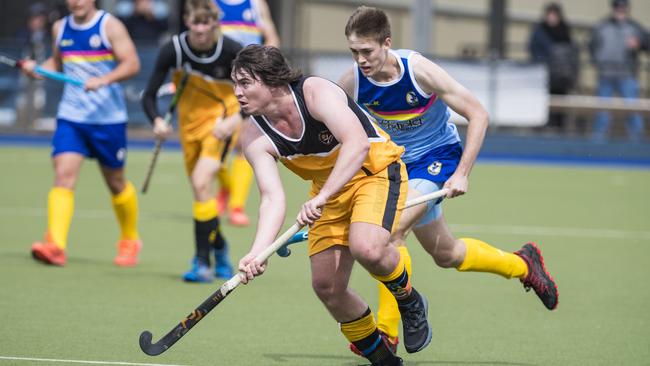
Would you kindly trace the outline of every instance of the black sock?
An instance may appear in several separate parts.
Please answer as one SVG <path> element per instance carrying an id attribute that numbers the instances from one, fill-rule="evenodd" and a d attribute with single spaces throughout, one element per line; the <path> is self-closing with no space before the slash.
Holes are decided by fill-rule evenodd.
<path id="1" fill-rule="evenodd" d="M 210 261 L 211 237 L 216 239 L 216 234 L 218 231 L 218 218 L 216 217 L 207 221 L 199 221 L 194 218 L 194 226 L 196 245 L 196 256 L 209 267 Z"/>

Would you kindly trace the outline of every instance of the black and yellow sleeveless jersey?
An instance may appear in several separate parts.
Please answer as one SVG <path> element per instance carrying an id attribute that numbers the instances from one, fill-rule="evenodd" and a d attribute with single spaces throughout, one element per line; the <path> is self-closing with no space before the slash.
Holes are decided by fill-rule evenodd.
<path id="1" fill-rule="evenodd" d="M 173 70 L 172 80 L 178 86 L 187 64 L 191 68 L 191 73 L 177 106 L 180 133 L 185 138 L 191 140 L 200 139 L 213 128 L 216 120 L 220 117 L 229 116 L 240 111 L 240 107 L 234 94 L 233 86 L 230 77 L 232 62 L 242 47 L 235 41 L 225 36 L 221 35 L 212 49 L 205 51 L 198 51 L 191 48 L 187 39 L 187 31 L 173 37 L 169 42 L 161 47 L 156 63 L 155 68 L 143 97 L 143 107 L 151 120 L 160 115 L 156 106 L 156 92 L 165 80 L 170 69 Z"/>
<path id="2" fill-rule="evenodd" d="M 303 90 L 303 84 L 308 77 L 305 77 L 289 85 L 299 111 L 303 127 L 303 132 L 300 138 L 296 139 L 291 138 L 274 129 L 263 115 L 252 117 L 259 128 L 271 141 L 281 162 L 297 175 L 306 180 L 312 180 L 317 187 L 321 187 L 330 174 L 338 157 L 339 142 L 324 123 L 312 117 L 306 105 Z M 374 123 L 371 117 L 362 110 L 351 98 L 347 97 L 349 108 L 354 112 L 367 135 L 370 145 L 370 150 L 358 176 L 373 175 L 399 159 L 404 150 L 390 141 L 390 137 Z"/>

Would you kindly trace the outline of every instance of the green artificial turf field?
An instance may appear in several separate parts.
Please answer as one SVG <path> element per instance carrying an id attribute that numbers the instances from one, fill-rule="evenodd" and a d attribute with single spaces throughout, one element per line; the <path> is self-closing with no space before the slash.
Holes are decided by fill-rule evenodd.
<path id="1" fill-rule="evenodd" d="M 221 285 L 188 285 L 179 280 L 193 253 L 190 192 L 183 170 L 179 151 L 164 151 L 147 196 L 139 196 L 141 212 L 140 231 L 145 245 L 140 266 L 126 270 L 112 265 L 118 231 L 110 205 L 110 198 L 94 161 L 85 163 L 75 194 L 75 212 L 69 238 L 67 267 L 59 269 L 35 263 L 28 254 L 31 242 L 42 237 L 46 224 L 46 197 L 53 178 L 47 148 L 1 148 L 0 233 L 0 312 L 3 321 L 0 336 L 0 366 L 13 365 L 97 364 L 102 365 L 360 365 L 364 361 L 350 353 L 338 327 L 312 292 L 305 246 L 297 245 L 288 259 L 272 257 L 267 273 L 248 286 L 241 286 L 165 354 L 152 358 L 140 352 L 138 334 L 148 328 L 156 341 Z M 446 202 L 445 213 L 456 235 L 478 237 L 502 249 L 513 252 L 530 239 L 539 244 L 560 291 L 559 309 L 548 312 L 533 293 L 525 293 L 519 282 L 490 275 L 439 269 L 413 239 L 409 242 L 414 261 L 414 285 L 429 298 L 434 335 L 431 347 L 411 356 L 399 347 L 407 365 L 650 365 L 650 214 L 650 170 L 479 163 L 474 170 L 468 195 Z M 235 262 L 247 252 L 255 228 L 224 226 Z M 287 228 L 307 193 L 307 185 L 284 173 L 289 202 Z M 139 188 L 149 156 L 149 151 L 131 151 L 126 173 Z M 358 265 L 351 283 L 375 308 L 375 284 Z M 257 192 L 253 192 L 248 206 L 252 219 L 256 219 Z"/>

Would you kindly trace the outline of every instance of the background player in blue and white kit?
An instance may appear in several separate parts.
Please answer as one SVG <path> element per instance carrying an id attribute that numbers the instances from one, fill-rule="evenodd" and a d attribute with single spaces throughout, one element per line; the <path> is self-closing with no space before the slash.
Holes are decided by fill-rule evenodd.
<path id="1" fill-rule="evenodd" d="M 223 15 L 220 20 L 220 28 L 223 34 L 239 43 L 244 47 L 251 44 L 263 44 L 269 46 L 279 47 L 279 38 L 266 1 L 262 0 L 215 0 Z M 219 180 L 221 188 L 217 196 L 219 208 L 219 212 L 228 212 L 228 219 L 231 224 L 239 226 L 248 225 L 249 219 L 244 210 L 253 178 L 252 169 L 244 157 L 238 141 L 230 163 L 224 165 L 219 174 Z M 245 124 L 247 119 L 243 119 Z"/>
<path id="2" fill-rule="evenodd" d="M 126 153 L 126 129 L 127 115 L 122 89 L 117 82 L 130 78 L 139 72 L 140 64 L 134 45 L 125 27 L 118 19 L 96 7 L 94 0 L 66 0 L 70 14 L 54 23 L 52 30 L 54 40 L 53 55 L 40 66 L 49 70 L 61 70 L 66 74 L 86 82 L 84 87 L 66 84 L 58 109 L 56 130 L 52 142 L 52 156 L 55 174 L 54 186 L 48 194 L 48 227 L 44 241 L 33 243 L 32 252 L 35 259 L 48 264 L 64 265 L 66 261 L 65 249 L 67 244 L 67 237 L 74 208 L 74 188 L 84 157 L 98 159 L 103 176 L 112 195 L 112 203 L 121 231 L 115 264 L 121 266 L 133 266 L 137 264 L 141 243 L 137 229 L 138 205 L 136 192 L 132 184 L 126 180 L 124 172 Z M 24 67 L 26 73 L 34 76 L 35 61 L 26 61 Z"/>
<path id="3" fill-rule="evenodd" d="M 394 142 L 406 148 L 402 159 L 406 163 L 409 177 L 409 199 L 444 188 L 449 188 L 448 199 L 468 192 L 469 176 L 484 139 L 488 123 L 487 112 L 473 95 L 436 64 L 414 51 L 391 49 L 391 34 L 389 20 L 382 10 L 361 6 L 350 16 L 345 31 L 351 53 L 357 64 L 343 75 L 339 83 L 378 123 Z M 444 218 L 440 201 L 405 210 L 391 242 L 406 254 L 405 237 L 412 229 L 418 240 L 439 266 L 464 271 L 489 272 L 508 278 L 519 278 L 527 289 L 532 287 L 548 309 L 554 310 L 558 301 L 557 287 L 545 268 L 539 249 L 531 242 L 515 253 L 507 253 L 480 240 L 471 238 L 454 238 Z M 396 344 L 399 315 L 393 301 L 380 285 L 380 307 L 378 313 L 378 327 Z M 459 136 L 455 125 L 449 122 L 449 107 L 468 120 L 468 126 L 465 147 L 461 147 Z"/>

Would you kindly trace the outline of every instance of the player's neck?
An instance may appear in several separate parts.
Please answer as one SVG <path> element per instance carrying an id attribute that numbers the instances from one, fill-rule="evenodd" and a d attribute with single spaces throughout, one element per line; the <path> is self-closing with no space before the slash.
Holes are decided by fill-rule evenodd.
<path id="1" fill-rule="evenodd" d="M 79 25 L 83 25 L 89 22 L 93 19 L 96 14 L 98 10 L 94 8 L 89 11 L 82 17 L 75 17 L 73 14 L 73 19 L 75 24 Z"/>
<path id="2" fill-rule="evenodd" d="M 389 82 L 398 78 L 401 73 L 401 68 L 400 64 L 397 59 L 392 52 L 388 52 L 385 60 L 378 72 L 377 72 L 371 76 L 371 79 L 378 82 Z"/>
<path id="3" fill-rule="evenodd" d="M 262 113 L 271 124 L 285 134 L 292 136 L 297 131 L 302 129 L 302 124 L 300 118 L 300 113 L 297 108 L 293 95 L 288 86 L 275 89 L 273 98 L 267 105 Z"/>

